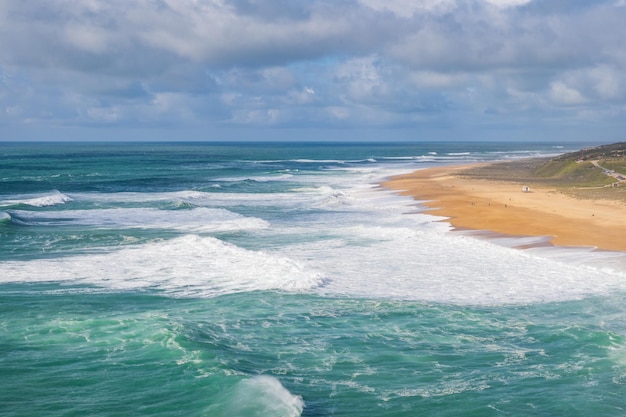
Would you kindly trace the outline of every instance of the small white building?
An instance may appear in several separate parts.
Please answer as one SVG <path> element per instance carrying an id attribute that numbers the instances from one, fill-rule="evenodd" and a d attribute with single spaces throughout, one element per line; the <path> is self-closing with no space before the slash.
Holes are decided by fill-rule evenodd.
<path id="1" fill-rule="evenodd" d="M 530 192 L 530 187 L 528 186 L 523 186 L 522 189 L 523 192 Z"/>

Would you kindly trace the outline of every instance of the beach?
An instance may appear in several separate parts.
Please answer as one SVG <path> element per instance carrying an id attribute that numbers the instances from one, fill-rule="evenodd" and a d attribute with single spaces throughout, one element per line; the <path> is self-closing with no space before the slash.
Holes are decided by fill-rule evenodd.
<path id="1" fill-rule="evenodd" d="M 405 195 L 409 195 L 428 208 L 429 213 L 444 217 L 457 229 L 481 230 L 515 236 L 547 236 L 552 244 L 560 246 L 589 246 L 605 250 L 626 251 L 626 205 L 623 201 L 606 199 L 579 199 L 564 194 L 555 187 L 498 179 L 480 179 L 464 175 L 471 169 L 482 165 L 462 165 L 430 168 L 395 177 L 382 185 Z"/>

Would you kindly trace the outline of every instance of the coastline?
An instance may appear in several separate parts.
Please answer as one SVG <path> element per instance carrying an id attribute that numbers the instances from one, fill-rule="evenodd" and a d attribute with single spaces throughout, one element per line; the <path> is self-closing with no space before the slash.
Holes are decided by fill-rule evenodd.
<path id="1" fill-rule="evenodd" d="M 429 213 L 444 217 L 454 228 L 487 231 L 510 236 L 544 236 L 550 239 L 550 243 L 557 246 L 586 246 L 605 250 L 626 252 L 626 203 L 616 200 L 582 199 L 567 196 L 554 187 L 493 178 L 487 179 L 469 177 L 462 174 L 472 168 L 495 164 L 489 163 L 428 168 L 397 176 L 382 183 L 384 187 L 412 197 L 426 207 Z M 530 190 L 525 192 L 521 189 L 529 185 Z"/>

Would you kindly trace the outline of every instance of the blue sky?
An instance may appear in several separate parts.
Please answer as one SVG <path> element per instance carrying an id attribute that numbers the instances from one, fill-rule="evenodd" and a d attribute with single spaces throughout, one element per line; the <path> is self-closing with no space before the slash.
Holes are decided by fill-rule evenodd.
<path id="1" fill-rule="evenodd" d="M 41 1 L 3 0 L 0 4 L 0 140 L 539 140 L 612 142 L 626 139 L 626 0 L 412 0 L 51 0 Z"/>

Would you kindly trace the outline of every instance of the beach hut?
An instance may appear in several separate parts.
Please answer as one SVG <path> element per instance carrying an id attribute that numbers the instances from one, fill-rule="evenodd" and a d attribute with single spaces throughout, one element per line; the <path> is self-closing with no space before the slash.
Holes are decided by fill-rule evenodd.
<path id="1" fill-rule="evenodd" d="M 522 189 L 523 192 L 530 192 L 530 187 L 528 186 L 523 186 Z"/>

